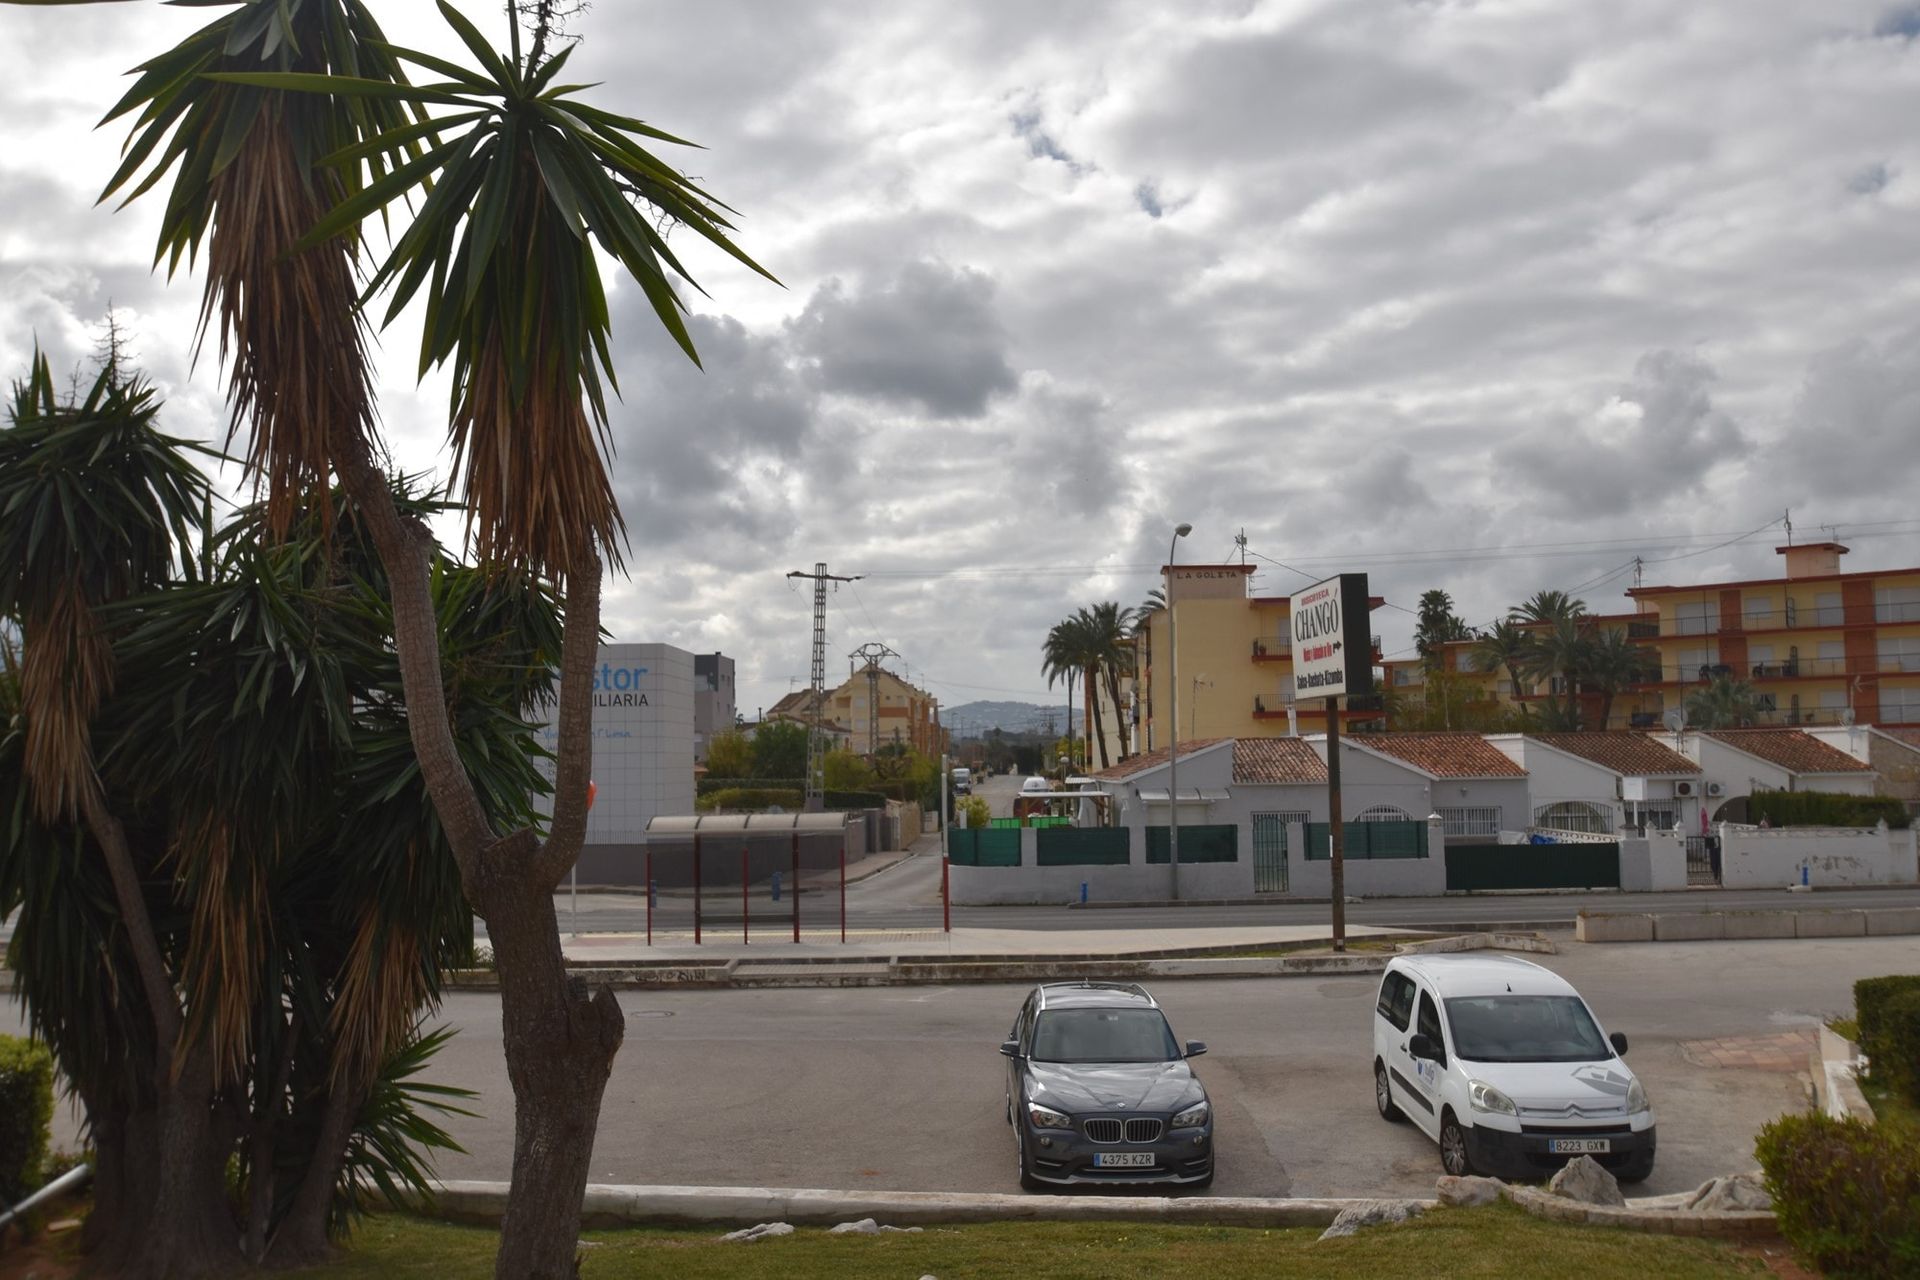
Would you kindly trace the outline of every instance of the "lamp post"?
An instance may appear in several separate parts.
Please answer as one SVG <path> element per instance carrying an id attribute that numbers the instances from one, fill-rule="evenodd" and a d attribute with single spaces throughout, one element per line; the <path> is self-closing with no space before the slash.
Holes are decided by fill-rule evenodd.
<path id="1" fill-rule="evenodd" d="M 1169 691 L 1170 695 L 1169 772 L 1169 856 L 1171 876 L 1171 900 L 1179 900 L 1177 784 L 1178 728 L 1177 614 L 1175 610 L 1173 566 L 1177 541 L 1191 533 L 1191 523 L 1180 523 L 1174 530 L 1169 550 L 1165 596 L 1169 620 Z"/>

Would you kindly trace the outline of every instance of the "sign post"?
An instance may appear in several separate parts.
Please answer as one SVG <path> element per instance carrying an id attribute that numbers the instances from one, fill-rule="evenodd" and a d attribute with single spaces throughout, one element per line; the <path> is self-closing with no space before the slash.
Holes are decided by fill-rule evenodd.
<path id="1" fill-rule="evenodd" d="M 1340 782 L 1340 697 L 1372 693 L 1371 647 L 1368 641 L 1369 598 L 1366 574 L 1344 574 L 1321 581 L 1290 598 L 1289 616 L 1292 635 L 1292 693 L 1295 700 L 1323 697 L 1327 724 L 1327 757 L 1329 796 L 1329 852 L 1333 950 L 1345 951 L 1344 884 L 1344 834 Z"/>

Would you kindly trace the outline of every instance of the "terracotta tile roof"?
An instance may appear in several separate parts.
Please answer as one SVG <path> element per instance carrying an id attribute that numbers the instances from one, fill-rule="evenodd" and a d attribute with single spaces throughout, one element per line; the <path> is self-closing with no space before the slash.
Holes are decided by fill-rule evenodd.
<path id="1" fill-rule="evenodd" d="M 1700 774 L 1700 767 L 1683 755 L 1646 734 L 1625 731 L 1527 734 L 1527 737 L 1627 776 L 1678 774 Z"/>
<path id="2" fill-rule="evenodd" d="M 1169 753 L 1167 748 L 1160 748 L 1139 754 L 1088 775 L 1095 779 L 1113 780 L 1126 778 L 1152 768 L 1166 765 Z M 1225 738 L 1210 738 L 1183 741 L 1178 745 L 1182 761 L 1190 754 L 1231 740 Z"/>
<path id="3" fill-rule="evenodd" d="M 1237 784 L 1324 784 L 1328 777 L 1325 764 L 1310 744 L 1299 738 L 1276 737 L 1272 738 L 1239 738 L 1234 741 L 1233 781 Z"/>
<path id="4" fill-rule="evenodd" d="M 1519 778 L 1527 776 L 1527 771 L 1475 732 L 1406 732 L 1375 734 L 1355 734 L 1349 740 L 1355 744 L 1390 756 L 1439 778 Z"/>
<path id="5" fill-rule="evenodd" d="M 1796 773 L 1837 773 L 1870 772 L 1870 766 L 1846 753 L 1800 730 L 1763 728 L 1705 731 L 1706 736 Z"/>

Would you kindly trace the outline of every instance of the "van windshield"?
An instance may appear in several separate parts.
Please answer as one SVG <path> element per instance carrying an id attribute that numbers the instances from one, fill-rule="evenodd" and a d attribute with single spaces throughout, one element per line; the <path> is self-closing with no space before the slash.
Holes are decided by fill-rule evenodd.
<path id="1" fill-rule="evenodd" d="M 1497 995 L 1493 996 L 1452 998 L 1445 1000 L 1455 1053 L 1462 1059 L 1481 1062 L 1586 1062 L 1609 1059 L 1615 1055 L 1581 1000 L 1574 996 Z"/>
<path id="2" fill-rule="evenodd" d="M 1031 1056 L 1035 1061 L 1059 1063 L 1115 1063 L 1172 1061 L 1182 1055 L 1163 1014 L 1155 1009 L 1068 1009 L 1044 1011 L 1036 1021 Z"/>

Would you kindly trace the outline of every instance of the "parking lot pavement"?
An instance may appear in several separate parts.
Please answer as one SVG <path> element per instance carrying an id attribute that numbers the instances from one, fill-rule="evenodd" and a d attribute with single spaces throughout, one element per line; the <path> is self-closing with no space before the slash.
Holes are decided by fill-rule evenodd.
<path id="1" fill-rule="evenodd" d="M 904 1190 L 1013 1190 L 1015 1177 L 997 1048 L 1026 989 L 1021 985 L 964 987 L 628 992 L 628 1039 L 613 1067 L 592 1165 L 593 1180 L 607 1182 L 886 1188 Z M 1797 1073 L 1701 1058 L 1697 1043 L 1802 1030 L 1849 1006 L 1854 978 L 1915 968 L 1911 938 L 1580 947 L 1540 959 L 1579 986 L 1608 1028 L 1629 1035 L 1629 1060 L 1653 1097 L 1660 1128 L 1659 1166 L 1642 1195 L 1689 1189 L 1712 1175 L 1752 1166 L 1751 1137 L 1766 1120 L 1804 1105 L 1804 1087 Z M 1387 1125 L 1374 1113 L 1368 1073 L 1373 977 L 1163 982 L 1153 987 L 1180 1037 L 1207 1040 L 1211 1051 L 1195 1065 L 1216 1102 L 1219 1169 L 1215 1195 L 1355 1195 L 1429 1192 L 1441 1166 L 1433 1145 L 1408 1125 Z M 463 1030 L 434 1067 L 435 1078 L 481 1090 L 480 1117 L 448 1124 L 470 1153 L 443 1162 L 445 1176 L 504 1179 L 510 1165 L 512 1127 L 495 996 L 462 993 L 444 1011 Z"/>

